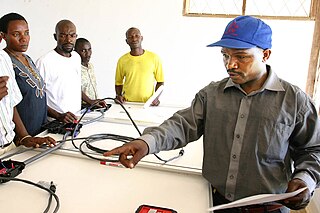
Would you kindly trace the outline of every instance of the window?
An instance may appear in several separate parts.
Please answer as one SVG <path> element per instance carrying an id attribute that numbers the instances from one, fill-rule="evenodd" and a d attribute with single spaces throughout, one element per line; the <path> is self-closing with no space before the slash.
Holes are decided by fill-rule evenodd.
<path id="1" fill-rule="evenodd" d="M 314 5 L 316 0 L 184 0 L 183 15 L 188 16 L 196 16 L 219 17 L 235 17 L 241 15 L 245 15 L 258 16 L 261 18 L 277 19 L 304 20 L 314 20 L 315 18 L 314 12 L 315 12 Z"/>
<path id="2" fill-rule="evenodd" d="M 315 23 L 313 38 L 313 42 L 311 50 L 306 91 L 315 101 L 319 110 L 320 115 L 320 42 L 319 38 L 320 34 L 320 15 L 318 11 L 320 11 L 320 0 L 183 0 L 183 16 L 203 17 L 233 18 L 240 15 L 249 15 L 258 17 L 264 19 L 299 20 L 307 20 L 314 21 Z"/>

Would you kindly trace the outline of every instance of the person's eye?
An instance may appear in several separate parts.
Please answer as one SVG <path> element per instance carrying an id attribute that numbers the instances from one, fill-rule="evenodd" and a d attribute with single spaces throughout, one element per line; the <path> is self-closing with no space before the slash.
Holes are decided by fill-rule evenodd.
<path id="1" fill-rule="evenodd" d="M 223 58 L 229 58 L 229 56 L 228 55 L 223 53 L 222 56 L 223 54 Z"/>
<path id="2" fill-rule="evenodd" d="M 250 56 L 244 55 L 239 55 L 236 57 L 240 60 L 242 60 L 248 58 Z"/>

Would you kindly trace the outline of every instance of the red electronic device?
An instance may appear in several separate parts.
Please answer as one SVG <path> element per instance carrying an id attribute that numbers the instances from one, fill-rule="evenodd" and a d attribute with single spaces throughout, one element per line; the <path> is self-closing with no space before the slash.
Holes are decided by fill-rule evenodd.
<path id="1" fill-rule="evenodd" d="M 135 213 L 176 213 L 178 212 L 172 209 L 161 207 L 146 205 L 141 205 L 136 211 Z"/>

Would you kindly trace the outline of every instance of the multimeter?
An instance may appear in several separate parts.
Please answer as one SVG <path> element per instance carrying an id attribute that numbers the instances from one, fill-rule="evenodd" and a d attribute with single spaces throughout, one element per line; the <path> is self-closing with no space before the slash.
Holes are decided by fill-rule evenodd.
<path id="1" fill-rule="evenodd" d="M 178 212 L 172 209 L 161 207 L 154 206 L 148 205 L 140 205 L 138 209 L 134 212 L 137 213 L 176 213 Z"/>

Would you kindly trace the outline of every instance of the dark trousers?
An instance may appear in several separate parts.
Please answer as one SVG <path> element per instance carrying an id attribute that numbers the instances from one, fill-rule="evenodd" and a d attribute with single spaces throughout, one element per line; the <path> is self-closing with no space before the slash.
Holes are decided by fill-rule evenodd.
<path id="1" fill-rule="evenodd" d="M 258 212 L 271 213 L 281 213 L 281 210 L 279 209 L 271 211 L 270 211 L 262 205 L 255 205 L 253 206 L 241 207 L 218 210 L 215 210 L 214 213 L 246 213 L 246 212 L 250 213 L 251 212 L 256 212 L 253 210 L 248 210 L 246 209 L 254 208 L 254 209 L 258 208 L 262 209 Z M 212 194 L 213 206 L 230 203 L 230 201 L 228 200 L 222 195 L 212 187 Z"/>

